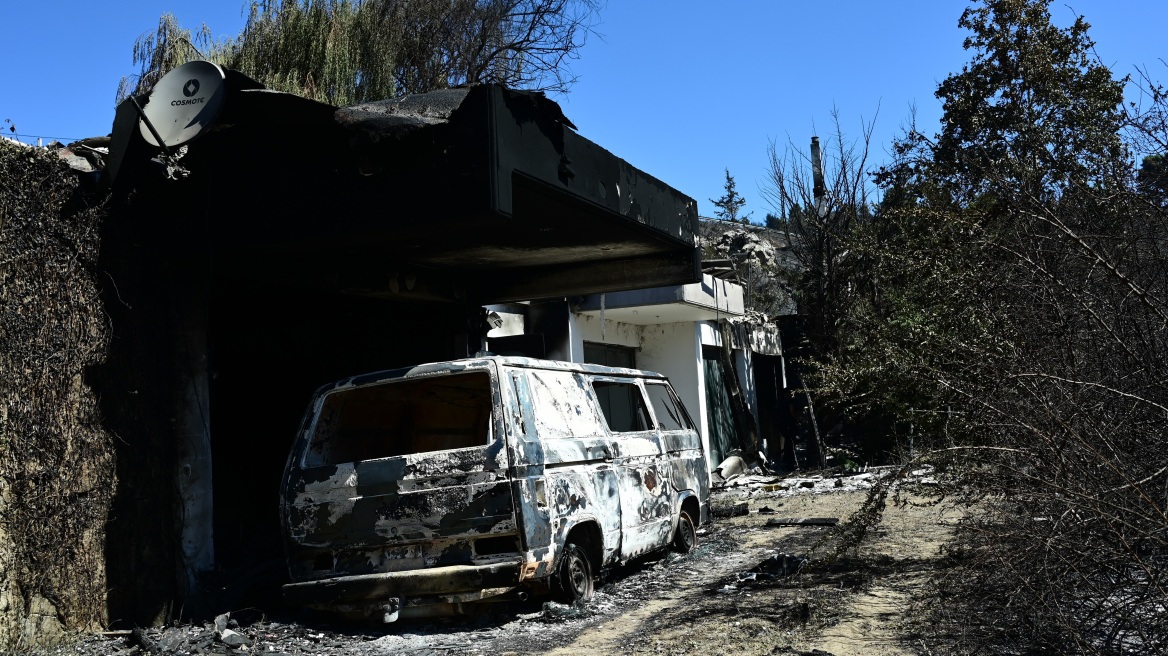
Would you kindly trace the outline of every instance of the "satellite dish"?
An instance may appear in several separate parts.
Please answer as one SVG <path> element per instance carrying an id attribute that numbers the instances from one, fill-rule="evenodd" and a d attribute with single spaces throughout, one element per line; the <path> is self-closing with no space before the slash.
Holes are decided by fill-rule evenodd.
<path id="1" fill-rule="evenodd" d="M 139 126 L 142 137 L 151 145 L 169 148 L 181 146 L 199 136 L 218 116 L 221 111 L 225 94 L 224 85 L 225 74 L 219 66 L 207 61 L 192 61 L 170 71 L 156 84 L 143 108 Z"/>

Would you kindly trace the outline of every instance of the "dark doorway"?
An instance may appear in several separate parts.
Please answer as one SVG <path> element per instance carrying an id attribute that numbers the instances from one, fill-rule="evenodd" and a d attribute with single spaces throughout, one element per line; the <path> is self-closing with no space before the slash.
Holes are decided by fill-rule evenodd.
<path id="1" fill-rule="evenodd" d="M 734 421 L 729 394 L 726 385 L 726 376 L 735 374 L 724 371 L 721 361 L 720 349 L 716 347 L 703 347 L 702 351 L 707 407 L 707 426 L 709 435 L 710 461 L 715 467 L 725 459 L 730 452 L 737 448 L 737 441 Z"/>
<path id="2" fill-rule="evenodd" d="M 771 462 L 786 465 L 789 461 L 793 465 L 793 458 L 786 452 L 791 450 L 792 438 L 784 428 L 790 423 L 784 415 L 789 413 L 787 395 L 783 387 L 782 357 L 753 354 L 752 358 L 758 410 L 760 437 L 766 441 L 766 455 Z"/>

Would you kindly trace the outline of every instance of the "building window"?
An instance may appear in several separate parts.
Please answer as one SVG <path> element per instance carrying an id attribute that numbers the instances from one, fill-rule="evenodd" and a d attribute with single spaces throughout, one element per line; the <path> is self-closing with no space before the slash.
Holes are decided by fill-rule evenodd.
<path id="1" fill-rule="evenodd" d="M 627 368 L 635 368 L 635 349 L 631 347 L 591 342 L 584 342 L 584 363 Z"/>

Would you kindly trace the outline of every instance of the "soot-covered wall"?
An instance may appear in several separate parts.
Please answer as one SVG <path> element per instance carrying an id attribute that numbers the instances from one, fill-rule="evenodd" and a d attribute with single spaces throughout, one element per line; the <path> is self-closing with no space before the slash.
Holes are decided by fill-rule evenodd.
<path id="1" fill-rule="evenodd" d="M 291 443 L 312 392 L 323 384 L 355 374 L 465 356 L 464 311 L 459 305 L 396 303 L 385 300 L 285 290 L 244 289 L 222 284 L 215 286 L 210 305 L 210 338 L 211 442 L 214 489 L 214 542 L 217 568 L 223 575 L 220 587 L 229 606 L 260 604 L 271 609 L 285 572 L 278 514 L 278 487 Z"/>

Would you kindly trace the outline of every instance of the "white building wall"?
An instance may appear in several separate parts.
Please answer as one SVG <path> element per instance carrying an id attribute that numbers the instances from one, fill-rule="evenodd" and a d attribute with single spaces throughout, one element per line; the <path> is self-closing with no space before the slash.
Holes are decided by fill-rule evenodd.
<path id="1" fill-rule="evenodd" d="M 700 338 L 702 345 L 711 346 L 721 346 L 721 338 L 717 323 L 712 321 L 704 321 L 697 324 Z"/>
<path id="2" fill-rule="evenodd" d="M 635 362 L 638 368 L 657 372 L 666 375 L 698 428 L 706 454 L 710 453 L 705 383 L 702 356 L 702 346 L 721 346 L 721 339 L 716 322 L 683 322 L 640 326 L 606 319 L 602 331 L 600 319 L 596 315 L 572 313 L 569 319 L 569 342 L 557 348 L 571 353 L 571 361 L 583 363 L 583 342 L 602 343 L 636 348 Z M 736 348 L 734 354 L 739 383 L 748 404 L 757 421 L 757 405 L 750 353 Z M 710 462 L 711 469 L 719 464 Z"/>
<path id="3" fill-rule="evenodd" d="M 685 322 L 639 326 L 606 320 L 602 334 L 600 319 L 593 315 L 573 314 L 571 321 L 572 349 L 575 362 L 583 362 L 583 342 L 602 343 L 636 348 L 635 360 L 637 368 L 657 372 L 667 376 L 701 435 L 704 449 L 709 454 L 709 440 L 704 373 L 701 355 L 702 338 L 699 332 L 700 323 Z"/>
<path id="4" fill-rule="evenodd" d="M 643 326 L 643 347 L 637 355 L 637 368 L 654 371 L 667 376 L 700 433 L 705 451 L 709 452 L 709 437 L 706 418 L 706 401 L 700 343 L 695 324 L 691 322 Z"/>
<path id="5" fill-rule="evenodd" d="M 583 342 L 602 343 L 637 348 L 642 347 L 641 326 L 623 323 L 607 319 L 603 323 L 597 316 L 572 313 L 571 318 L 572 352 L 573 362 L 583 362 Z"/>

